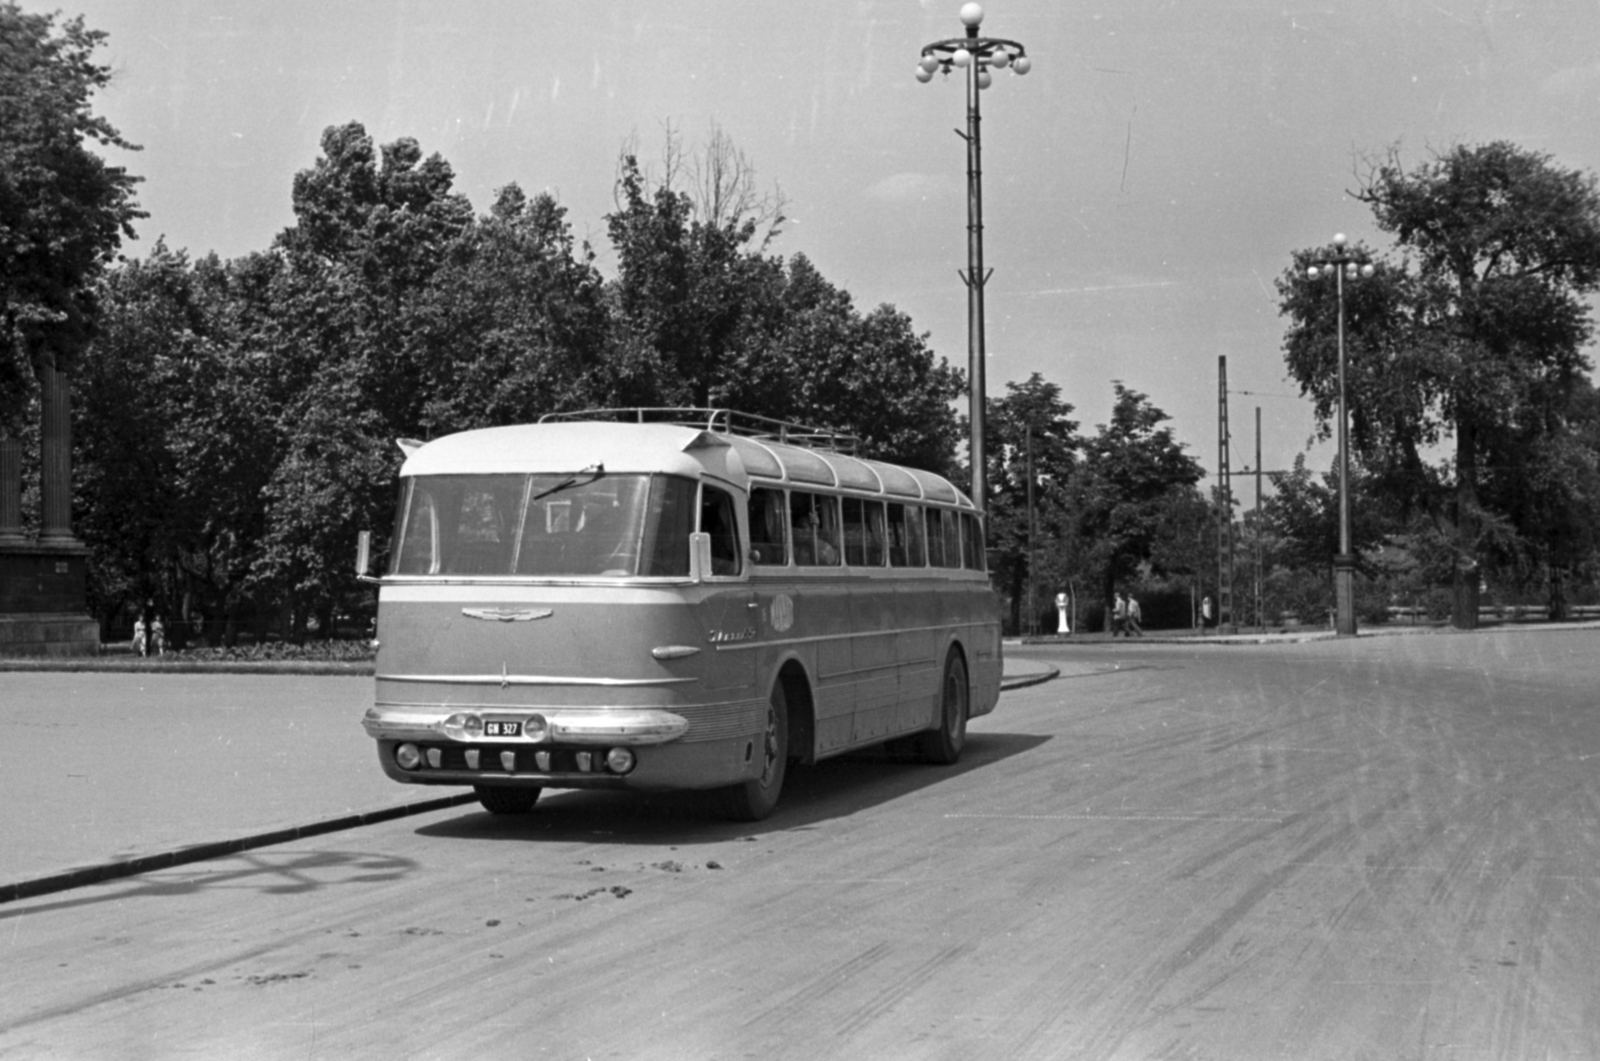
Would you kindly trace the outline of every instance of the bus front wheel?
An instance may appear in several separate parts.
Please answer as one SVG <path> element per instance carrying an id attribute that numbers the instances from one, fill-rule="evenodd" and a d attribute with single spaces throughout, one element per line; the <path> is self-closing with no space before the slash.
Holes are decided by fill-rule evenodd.
<path id="1" fill-rule="evenodd" d="M 788 754 L 788 714 L 786 698 L 781 683 L 774 688 L 768 707 L 766 727 L 758 751 L 762 765 L 759 776 L 724 789 L 722 795 L 724 813 L 730 820 L 751 822 L 766 819 L 777 806 L 786 773 Z"/>
<path id="2" fill-rule="evenodd" d="M 964 659 L 958 651 L 952 649 L 946 661 L 941 688 L 939 721 L 937 727 L 919 735 L 919 756 L 923 762 L 938 765 L 952 765 L 958 761 L 964 745 L 969 708 L 969 691 L 967 670 Z"/>
<path id="3" fill-rule="evenodd" d="M 542 791 L 540 788 L 484 785 L 476 785 L 473 790 L 484 809 L 496 815 L 508 815 L 525 814 L 532 810 Z"/>

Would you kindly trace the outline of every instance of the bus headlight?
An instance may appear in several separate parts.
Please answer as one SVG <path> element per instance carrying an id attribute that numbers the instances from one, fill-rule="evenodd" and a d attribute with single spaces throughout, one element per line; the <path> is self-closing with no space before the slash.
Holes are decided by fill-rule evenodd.
<path id="1" fill-rule="evenodd" d="M 621 747 L 611 748 L 607 753 L 605 761 L 608 769 L 612 772 L 618 774 L 625 774 L 631 771 L 636 763 L 635 755 L 631 750 Z"/>
<path id="2" fill-rule="evenodd" d="M 421 752 L 415 744 L 407 743 L 398 746 L 394 753 L 395 762 L 402 769 L 408 771 L 417 769 L 420 765 L 422 757 Z"/>
<path id="3" fill-rule="evenodd" d="M 475 739 L 482 736 L 483 728 L 483 722 L 480 716 L 473 714 L 456 713 L 451 715 L 444 720 L 443 725 L 444 732 L 453 739 L 458 740 Z"/>

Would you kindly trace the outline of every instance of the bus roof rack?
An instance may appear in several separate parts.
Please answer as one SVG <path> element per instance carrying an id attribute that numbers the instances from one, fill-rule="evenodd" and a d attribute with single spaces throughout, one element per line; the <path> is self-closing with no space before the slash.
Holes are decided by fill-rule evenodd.
<path id="1" fill-rule="evenodd" d="M 760 440 L 827 450 L 853 456 L 861 446 L 857 436 L 832 429 L 818 427 L 720 408 L 678 407 L 620 407 L 616 408 L 598 408 L 546 414 L 540 417 L 539 423 L 576 420 L 609 420 L 638 423 L 667 423 L 719 434 L 735 435 Z"/>

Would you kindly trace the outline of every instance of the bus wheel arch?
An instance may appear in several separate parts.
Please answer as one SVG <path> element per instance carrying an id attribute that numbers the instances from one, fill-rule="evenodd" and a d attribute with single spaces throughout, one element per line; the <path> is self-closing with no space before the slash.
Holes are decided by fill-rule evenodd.
<path id="1" fill-rule="evenodd" d="M 798 660 L 791 659 L 782 664 L 774 684 L 776 689 L 780 689 L 788 709 L 789 758 L 809 766 L 815 762 L 815 708 L 811 684 L 803 666 Z"/>
<path id="2" fill-rule="evenodd" d="M 917 736 L 917 756 L 924 762 L 937 765 L 953 765 L 958 761 L 965 744 L 967 725 L 971 715 L 971 681 L 965 653 L 959 642 L 953 641 L 947 649 L 939 687 L 938 717 L 935 727 Z"/>
<path id="3" fill-rule="evenodd" d="M 766 707 L 764 730 L 750 746 L 749 755 L 758 771 L 757 775 L 722 789 L 720 795 L 725 816 L 735 821 L 752 822 L 765 819 L 774 811 L 780 798 L 789 763 L 791 743 L 791 712 L 787 699 L 785 682 L 775 682 Z"/>

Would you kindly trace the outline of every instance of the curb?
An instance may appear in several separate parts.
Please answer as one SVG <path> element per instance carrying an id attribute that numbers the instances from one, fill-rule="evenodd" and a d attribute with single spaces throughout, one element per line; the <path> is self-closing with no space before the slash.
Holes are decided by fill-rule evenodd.
<path id="1" fill-rule="evenodd" d="M 148 661 L 96 658 L 53 657 L 45 659 L 31 658 L 0 658 L 0 672 L 45 672 L 173 674 L 207 673 L 372 676 L 375 668 L 372 661 L 236 661 L 162 660 Z"/>
<path id="2" fill-rule="evenodd" d="M 131 859 L 91 865 L 44 877 L 0 885 L 0 904 L 43 895 L 171 867 L 237 854 L 243 851 L 355 828 L 475 802 L 475 793 L 465 793 L 375 811 L 353 814 L 300 826 L 289 827 L 231 840 L 200 844 Z"/>
<path id="3" fill-rule="evenodd" d="M 1059 668 L 1049 665 L 1046 670 L 1035 673 L 1029 673 L 1010 678 L 1001 677 L 1001 692 L 1009 691 L 1043 683 L 1051 680 L 1059 676 Z"/>
<path id="4" fill-rule="evenodd" d="M 374 668 L 372 662 L 344 663 L 306 659 L 232 659 L 213 661 L 198 659 L 178 659 L 145 663 L 131 659 L 74 659 L 71 655 L 51 659 L 0 659 L 0 671 L 66 672 L 70 674 L 291 674 L 348 675 L 352 677 L 371 677 Z"/>

